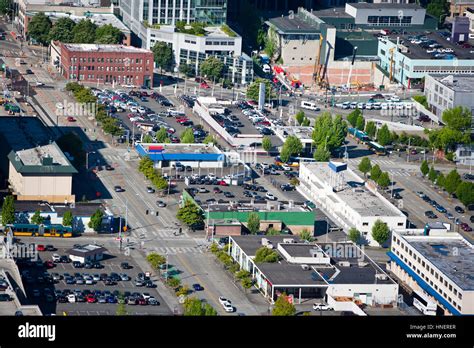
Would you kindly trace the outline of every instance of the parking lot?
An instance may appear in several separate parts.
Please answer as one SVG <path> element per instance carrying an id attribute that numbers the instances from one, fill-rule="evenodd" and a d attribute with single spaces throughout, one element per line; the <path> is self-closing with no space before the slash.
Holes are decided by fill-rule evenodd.
<path id="1" fill-rule="evenodd" d="M 20 270 L 28 297 L 32 303 L 38 304 L 44 314 L 71 315 L 115 315 L 118 307 L 117 303 L 124 300 L 128 314 L 145 315 L 170 314 L 170 310 L 165 303 L 156 289 L 156 279 L 151 279 L 154 287 L 138 286 L 135 280 L 142 271 L 130 256 L 126 256 L 118 251 L 113 254 L 107 252 L 104 256 L 104 260 L 100 261 L 101 268 L 75 268 L 72 262 L 65 263 L 61 262 L 55 263 L 53 267 L 45 265 L 45 261 L 52 260 L 53 253 L 62 256 L 67 256 L 67 250 L 72 247 L 73 241 L 67 241 L 72 245 L 56 247 L 54 251 L 40 251 L 38 255 L 41 261 L 30 264 L 24 262 L 20 264 Z M 100 279 L 111 278 L 115 272 L 121 280 L 107 282 Z M 86 285 L 84 280 L 90 276 L 93 280 L 93 284 Z M 70 294 L 75 294 L 75 302 L 67 302 Z M 121 265 L 124 262 L 128 263 L 131 269 L 123 269 Z M 33 243 L 37 241 L 25 238 L 24 243 Z M 149 296 L 155 298 L 157 302 L 148 300 Z M 47 240 L 47 243 L 54 245 L 54 240 Z M 83 278 L 82 282 L 78 282 L 78 278 Z"/>

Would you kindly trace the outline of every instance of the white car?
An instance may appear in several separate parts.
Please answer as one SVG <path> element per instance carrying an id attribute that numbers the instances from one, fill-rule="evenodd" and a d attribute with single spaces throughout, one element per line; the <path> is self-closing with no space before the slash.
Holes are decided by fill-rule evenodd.
<path id="1" fill-rule="evenodd" d="M 143 107 L 138 107 L 138 111 L 141 115 L 142 114 L 146 113 L 146 109 Z"/>
<path id="2" fill-rule="evenodd" d="M 331 306 L 327 304 L 321 303 L 314 303 L 313 305 L 313 309 L 317 311 L 331 311 L 335 309 Z"/>
<path id="3" fill-rule="evenodd" d="M 364 109 L 365 108 L 365 104 L 363 103 L 358 103 L 357 106 L 358 109 Z"/>
<path id="4" fill-rule="evenodd" d="M 226 304 L 231 305 L 231 301 L 222 296 L 220 296 L 218 300 L 219 300 L 220 304 L 222 305 Z"/>
<path id="5" fill-rule="evenodd" d="M 388 110 L 388 108 L 389 108 L 387 103 L 381 103 L 381 109 L 384 110 Z"/>
<path id="6" fill-rule="evenodd" d="M 56 263 L 56 262 L 60 262 L 61 257 L 59 257 L 61 256 L 57 254 L 53 254 L 52 257 L 52 261 Z"/>
<path id="7" fill-rule="evenodd" d="M 67 297 L 68 302 L 71 303 L 75 303 L 76 301 L 76 295 L 73 294 L 69 294 Z"/>
<path id="8" fill-rule="evenodd" d="M 146 300 L 147 300 L 152 297 L 149 293 L 142 293 L 142 297 Z"/>
<path id="9" fill-rule="evenodd" d="M 282 167 L 284 171 L 291 171 L 292 169 L 291 167 L 285 164 L 281 165 L 281 167 Z"/>
<path id="10" fill-rule="evenodd" d="M 138 108 L 134 106 L 131 106 L 129 109 L 131 113 L 137 113 L 138 112 Z"/>
<path id="11" fill-rule="evenodd" d="M 234 312 L 234 307 L 229 303 L 226 303 L 222 304 L 223 307 L 226 312 L 230 313 Z"/>
<path id="12" fill-rule="evenodd" d="M 208 179 L 212 180 L 216 179 L 216 175 L 212 173 L 211 173 L 207 175 Z"/>
<path id="13" fill-rule="evenodd" d="M 265 196 L 268 200 L 273 200 L 271 201 L 277 200 L 277 196 L 276 198 L 272 193 L 268 192 L 267 192 Z"/>
<path id="14" fill-rule="evenodd" d="M 369 110 L 373 109 L 373 103 L 367 103 L 365 107 L 365 108 Z"/>

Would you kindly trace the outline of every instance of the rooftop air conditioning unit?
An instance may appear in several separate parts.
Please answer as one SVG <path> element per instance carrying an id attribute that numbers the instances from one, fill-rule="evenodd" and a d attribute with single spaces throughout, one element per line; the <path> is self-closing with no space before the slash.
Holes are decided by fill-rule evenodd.
<path id="1" fill-rule="evenodd" d="M 383 280 L 387 280 L 388 278 L 388 276 L 387 275 L 383 273 L 380 273 L 375 275 L 376 279 Z"/>
<path id="2" fill-rule="evenodd" d="M 265 246 L 269 244 L 271 242 L 266 238 L 262 238 L 261 243 L 264 247 Z"/>
<path id="3" fill-rule="evenodd" d="M 308 265 L 306 264 L 302 264 L 301 267 L 303 270 L 309 270 L 310 269 Z"/>
<path id="4" fill-rule="evenodd" d="M 339 261 L 338 264 L 339 266 L 344 267 L 350 267 L 350 262 L 348 261 Z"/>
<path id="5" fill-rule="evenodd" d="M 289 244 L 296 243 L 296 241 L 292 238 L 284 238 L 283 241 L 284 244 Z"/>
<path id="6" fill-rule="evenodd" d="M 359 267 L 365 267 L 369 265 L 369 263 L 367 262 L 359 261 L 358 264 Z"/>

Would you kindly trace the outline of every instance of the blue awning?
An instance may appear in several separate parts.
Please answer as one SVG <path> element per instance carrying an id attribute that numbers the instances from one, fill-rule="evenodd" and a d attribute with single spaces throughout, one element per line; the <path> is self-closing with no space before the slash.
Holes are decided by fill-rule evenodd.
<path id="1" fill-rule="evenodd" d="M 390 258 L 393 261 L 398 265 L 414 279 L 418 284 L 421 288 L 431 295 L 440 303 L 454 315 L 463 315 L 449 303 L 436 291 L 418 275 L 407 265 L 398 257 L 390 251 L 386 253 Z"/>

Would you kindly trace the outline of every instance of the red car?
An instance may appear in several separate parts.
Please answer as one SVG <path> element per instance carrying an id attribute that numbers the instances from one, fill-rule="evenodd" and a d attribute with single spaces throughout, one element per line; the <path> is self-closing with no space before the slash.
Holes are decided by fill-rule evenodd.
<path id="1" fill-rule="evenodd" d="M 180 143 L 180 139 L 176 137 L 171 137 L 171 142 L 174 143 Z"/>
<path id="2" fill-rule="evenodd" d="M 147 301 L 143 298 L 139 298 L 138 300 L 138 304 L 141 305 L 147 305 Z"/>
<path id="3" fill-rule="evenodd" d="M 37 245 L 37 251 L 45 251 L 46 250 L 44 245 Z"/>
<path id="4" fill-rule="evenodd" d="M 184 122 L 188 121 L 188 118 L 184 117 L 180 117 L 175 120 L 179 123 L 182 122 Z"/>
<path id="5" fill-rule="evenodd" d="M 221 180 L 222 181 L 218 181 L 218 185 L 223 186 L 228 186 L 228 185 L 225 181 Z"/>
<path id="6" fill-rule="evenodd" d="M 271 123 L 268 121 L 259 121 L 261 122 L 257 122 L 256 125 L 269 126 L 271 126 Z"/>
<path id="7" fill-rule="evenodd" d="M 200 85 L 200 87 L 205 89 L 209 89 L 210 87 L 206 82 L 202 82 Z"/>
<path id="8" fill-rule="evenodd" d="M 76 119 L 74 117 L 70 116 L 68 116 L 67 119 L 68 122 L 76 122 Z"/>
<path id="9" fill-rule="evenodd" d="M 94 295 L 90 294 L 86 296 L 86 301 L 89 303 L 95 303 L 96 301 L 96 299 Z"/>
<path id="10" fill-rule="evenodd" d="M 49 269 L 52 268 L 56 267 L 55 266 L 54 262 L 50 260 L 48 260 L 44 262 L 44 266 Z"/>
<path id="11" fill-rule="evenodd" d="M 140 94 L 141 97 L 149 97 L 149 95 L 146 91 L 142 91 Z"/>

